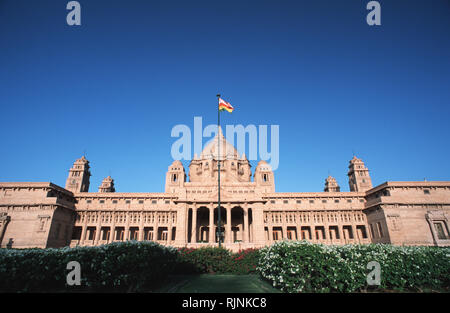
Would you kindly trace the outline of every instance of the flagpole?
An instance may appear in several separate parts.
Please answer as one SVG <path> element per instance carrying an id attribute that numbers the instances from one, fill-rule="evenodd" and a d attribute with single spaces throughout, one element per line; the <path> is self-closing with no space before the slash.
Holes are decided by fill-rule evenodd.
<path id="1" fill-rule="evenodd" d="M 217 110 L 218 108 L 218 128 L 217 132 L 218 142 L 218 231 L 219 243 L 219 247 L 221 247 L 222 234 L 221 223 L 221 217 L 220 196 L 220 133 L 219 135 L 220 129 L 220 112 L 219 108 L 220 98 L 220 94 L 217 94 L 218 100 L 218 105 Z"/>

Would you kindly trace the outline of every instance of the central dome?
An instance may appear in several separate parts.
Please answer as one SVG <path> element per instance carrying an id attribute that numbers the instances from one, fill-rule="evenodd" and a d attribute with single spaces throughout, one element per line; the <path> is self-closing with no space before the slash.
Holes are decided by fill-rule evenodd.
<path id="1" fill-rule="evenodd" d="M 219 126 L 219 129 L 214 138 L 209 141 L 205 146 L 201 154 L 200 159 L 219 159 L 221 160 L 232 159 L 236 160 L 239 159 L 239 154 L 235 147 L 227 141 L 223 135 L 222 130 Z M 220 159 L 219 156 L 219 142 L 220 144 Z"/>

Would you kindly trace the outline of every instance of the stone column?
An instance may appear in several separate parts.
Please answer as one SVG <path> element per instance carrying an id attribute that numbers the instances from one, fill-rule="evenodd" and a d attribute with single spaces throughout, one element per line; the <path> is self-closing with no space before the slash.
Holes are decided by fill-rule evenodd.
<path id="1" fill-rule="evenodd" d="M 337 216 L 338 221 L 337 226 L 338 227 L 339 241 L 340 243 L 344 243 L 345 242 L 344 237 L 343 231 L 342 218 L 341 212 L 338 212 L 338 218 Z"/>
<path id="2" fill-rule="evenodd" d="M 185 240 L 184 244 L 188 244 L 190 240 L 189 235 L 189 208 L 188 204 L 185 204 L 185 211 L 184 209 L 185 215 L 184 223 L 185 229 L 184 236 Z M 179 220 L 179 218 L 176 219 Z"/>
<path id="3" fill-rule="evenodd" d="M 208 205 L 209 213 L 209 237 L 208 241 L 210 244 L 215 243 L 215 238 L 214 219 L 214 207 L 215 206 L 211 205 L 209 207 Z"/>
<path id="4" fill-rule="evenodd" d="M 96 245 L 100 239 L 101 227 L 101 214 L 100 212 L 97 216 L 97 223 L 95 236 L 94 241 L 94 245 Z"/>
<path id="5" fill-rule="evenodd" d="M 287 221 L 286 223 L 287 217 L 287 212 L 281 212 L 281 217 L 282 235 L 282 239 L 288 239 L 287 232 Z"/>
<path id="6" fill-rule="evenodd" d="M 109 243 L 113 242 L 114 240 L 115 231 L 115 227 L 116 213 L 114 212 L 111 213 L 112 222 L 110 230 L 110 234 Z"/>
<path id="7" fill-rule="evenodd" d="M 272 216 L 272 212 L 267 212 L 267 218 L 268 224 L 267 222 L 268 232 L 268 239 L 270 243 L 273 243 L 273 226 L 272 221 L 273 217 Z"/>
<path id="8" fill-rule="evenodd" d="M 244 218 L 244 225 L 243 242 L 245 243 L 249 242 L 249 222 L 248 211 L 248 207 L 246 203 L 244 206 L 243 212 Z"/>
<path id="9" fill-rule="evenodd" d="M 168 225 L 167 242 L 168 243 L 170 244 L 172 240 L 172 212 L 170 211 L 166 214 L 168 214 L 169 221 Z"/>
<path id="10" fill-rule="evenodd" d="M 227 222 L 226 227 L 226 242 L 228 243 L 232 243 L 231 225 L 231 207 L 232 206 L 228 205 L 226 207 Z"/>
<path id="11" fill-rule="evenodd" d="M 312 223 L 310 229 L 311 227 L 311 234 L 312 242 L 317 242 L 318 237 L 317 239 L 316 227 L 316 223 Z"/>
<path id="12" fill-rule="evenodd" d="M 344 227 L 343 225 L 342 229 L 344 237 L 343 236 L 344 240 L 344 243 L 348 243 L 350 239 L 349 234 L 349 233 L 348 229 L 344 229 L 343 227 Z"/>
<path id="13" fill-rule="evenodd" d="M 352 222 L 351 227 L 351 231 L 353 236 L 353 240 L 356 242 L 359 242 L 358 236 L 356 232 L 356 228 L 354 224 L 354 222 Z"/>
<path id="14" fill-rule="evenodd" d="M 288 239 L 287 232 L 287 227 L 284 223 L 282 226 L 282 237 L 283 241 L 284 239 Z"/>
<path id="15" fill-rule="evenodd" d="M 146 214 L 142 211 L 141 213 L 140 211 L 140 217 L 139 230 L 138 241 L 143 241 L 144 233 L 144 214 Z"/>
<path id="16" fill-rule="evenodd" d="M 84 221 L 82 229 L 82 232 L 80 240 L 80 244 L 83 245 L 85 240 L 87 228 L 87 224 L 88 214 L 86 211 L 84 214 Z"/>
<path id="17" fill-rule="evenodd" d="M 191 239 L 191 243 L 197 243 L 197 208 L 195 204 L 192 209 L 192 221 L 191 226 L 192 224 Z"/>
<path id="18" fill-rule="evenodd" d="M 158 241 L 158 235 L 159 219 L 159 213 L 158 211 L 154 211 L 154 218 L 153 237 L 153 241 Z"/>
<path id="19" fill-rule="evenodd" d="M 129 232 L 130 216 L 130 212 L 127 212 L 126 217 L 126 223 L 124 231 L 124 241 L 130 240 L 129 239 Z"/>

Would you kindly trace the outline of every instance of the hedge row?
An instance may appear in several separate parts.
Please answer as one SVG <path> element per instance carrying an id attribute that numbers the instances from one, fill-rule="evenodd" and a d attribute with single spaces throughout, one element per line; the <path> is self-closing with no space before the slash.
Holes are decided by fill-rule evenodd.
<path id="1" fill-rule="evenodd" d="M 262 249 L 258 267 L 260 274 L 275 286 L 286 292 L 354 292 L 368 289 L 367 276 L 374 268 L 367 269 L 368 262 L 375 261 L 380 265 L 380 284 L 377 288 L 392 290 L 402 290 L 417 291 L 425 289 L 448 290 L 450 286 L 450 248 L 428 247 L 403 247 L 379 244 L 334 246 L 318 244 L 312 244 L 305 241 L 283 241 Z"/>
<path id="2" fill-rule="evenodd" d="M 0 249 L 0 292 L 92 291 L 147 291 L 152 289 L 156 284 L 160 283 L 170 274 L 218 273 L 245 274 L 255 272 L 259 257 L 259 251 L 254 249 L 244 250 L 235 254 L 223 248 L 177 249 L 170 247 L 166 247 L 150 241 L 139 242 L 135 241 L 127 241 L 92 247 L 83 247 L 52 249 Z M 81 272 L 81 286 L 67 286 L 66 279 L 71 270 L 67 268 L 67 264 L 72 261 L 76 261 L 80 264 Z"/>
<path id="3" fill-rule="evenodd" d="M 195 249 L 189 248 L 183 248 L 179 249 L 179 256 L 177 269 L 177 273 L 183 274 L 188 273 L 206 273 L 229 274 L 247 274 L 256 272 L 256 268 L 259 258 L 259 250 L 255 249 L 249 249 L 243 250 L 237 253 L 231 253 L 230 251 L 223 248 L 211 247 L 206 247 L 204 248 Z"/>
<path id="4" fill-rule="evenodd" d="M 381 265 L 381 280 L 378 288 L 391 289 L 418 290 L 422 289 L 449 290 L 450 284 L 450 248 L 424 247 L 399 247 L 388 245 L 358 245 L 332 246 L 305 242 L 283 241 L 262 249 L 247 249 L 235 254 L 226 249 L 209 247 L 196 249 L 165 247 L 153 242 L 126 241 L 95 247 L 84 247 L 53 249 L 0 249 L 0 292 L 93 291 L 151 291 L 156 283 L 160 283 L 170 274 L 213 273 L 246 274 L 256 272 L 275 286 L 286 292 L 352 292 L 365 290 L 368 286 L 367 281 L 367 264 L 373 260 Z M 81 266 L 81 287 L 66 286 L 67 264 L 72 261 L 77 261 Z"/>
<path id="5" fill-rule="evenodd" d="M 130 241 L 126 242 L 114 243 L 101 246 L 52 249 L 0 249 L 0 292 L 18 292 L 75 291 L 136 291 L 147 290 L 152 284 L 164 278 L 175 269 L 178 253 L 175 248 L 165 247 L 153 242 L 143 242 Z M 67 264 L 72 261 L 80 262 L 81 274 L 81 287 L 66 285 L 66 276 L 71 272 L 67 268 Z"/>

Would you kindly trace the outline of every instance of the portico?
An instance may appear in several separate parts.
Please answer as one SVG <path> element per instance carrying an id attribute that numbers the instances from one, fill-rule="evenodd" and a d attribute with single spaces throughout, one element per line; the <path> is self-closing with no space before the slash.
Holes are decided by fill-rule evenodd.
<path id="1" fill-rule="evenodd" d="M 217 204 L 206 204 L 196 203 L 188 206 L 188 226 L 185 234 L 189 244 L 214 244 L 218 243 L 218 209 Z M 249 243 L 253 237 L 251 224 L 252 220 L 251 214 L 251 210 L 248 206 L 248 203 L 244 203 L 242 206 L 234 203 L 221 203 L 221 223 L 224 234 L 223 244 L 245 243 Z"/>

